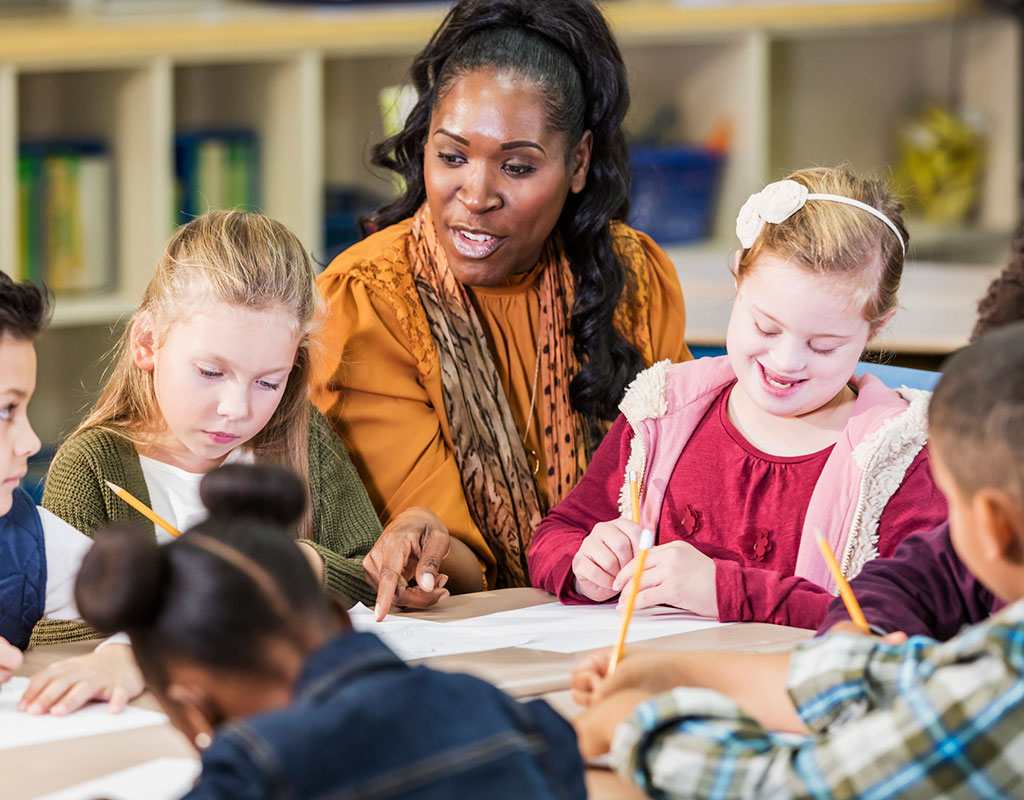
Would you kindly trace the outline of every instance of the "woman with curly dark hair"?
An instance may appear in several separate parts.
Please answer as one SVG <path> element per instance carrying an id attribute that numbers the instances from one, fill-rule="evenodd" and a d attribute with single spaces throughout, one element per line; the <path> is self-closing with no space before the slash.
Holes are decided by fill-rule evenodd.
<path id="1" fill-rule="evenodd" d="M 400 605 L 428 605 L 444 590 L 459 591 L 530 584 L 525 559 L 532 531 L 543 515 L 575 486 L 616 411 L 626 386 L 643 367 L 661 359 L 687 360 L 682 296 L 673 265 L 648 237 L 627 227 L 629 176 L 622 122 L 630 102 L 622 58 L 605 20 L 591 0 L 464 0 L 453 8 L 410 68 L 418 99 L 401 132 L 375 147 L 373 160 L 404 178 L 405 193 L 369 217 L 376 233 L 340 255 L 318 279 L 328 306 L 328 341 L 313 397 L 347 442 L 387 531 L 364 562 L 370 582 L 379 581 L 378 610 L 382 615 L 395 596 Z M 445 530 L 420 507 L 431 507 L 449 530 Z"/>

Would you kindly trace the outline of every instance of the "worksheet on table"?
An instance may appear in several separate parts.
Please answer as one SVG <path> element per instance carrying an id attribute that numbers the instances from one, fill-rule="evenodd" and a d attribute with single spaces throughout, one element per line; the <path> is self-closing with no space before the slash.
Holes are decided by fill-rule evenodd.
<path id="1" fill-rule="evenodd" d="M 406 660 L 515 647 L 564 653 L 570 653 L 612 646 L 617 638 L 622 616 L 614 605 L 569 605 L 553 602 L 545 604 L 444 623 L 391 615 L 379 623 L 374 622 L 372 610 L 358 605 L 348 612 L 356 629 L 375 632 L 402 658 Z M 634 642 L 725 625 L 715 620 L 699 617 L 677 609 L 661 606 L 635 611 L 629 627 L 627 642 Z"/>
<path id="2" fill-rule="evenodd" d="M 167 723 L 167 717 L 159 712 L 130 706 L 118 714 L 111 714 L 106 703 L 92 703 L 77 711 L 65 716 L 56 716 L 49 714 L 34 716 L 17 710 L 17 706 L 30 680 L 24 677 L 14 677 L 0 686 L 0 749 L 11 748 L 157 725 Z"/>
<path id="3" fill-rule="evenodd" d="M 618 636 L 623 614 L 614 604 L 572 605 L 553 602 L 462 620 L 458 624 L 468 630 L 478 629 L 500 632 L 518 641 L 527 636 L 526 641 L 512 646 L 563 653 L 570 653 L 613 646 Z M 627 642 L 634 642 L 727 625 L 716 620 L 697 616 L 685 611 L 664 606 L 635 610 L 628 629 Z"/>

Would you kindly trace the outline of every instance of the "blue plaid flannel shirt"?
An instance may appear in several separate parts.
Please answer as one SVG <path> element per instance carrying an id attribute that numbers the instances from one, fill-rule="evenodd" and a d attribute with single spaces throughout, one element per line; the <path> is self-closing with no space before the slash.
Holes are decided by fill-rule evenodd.
<path id="1" fill-rule="evenodd" d="M 798 736 L 766 730 L 725 697 L 707 689 L 680 688 L 645 702 L 616 732 L 611 759 L 622 775 L 656 798 L 896 798 L 1024 798 L 1024 603 L 1023 599 L 944 644 L 918 636 L 899 646 L 888 646 L 866 637 L 840 634 L 803 643 L 793 653 L 786 688 L 811 735 Z"/>

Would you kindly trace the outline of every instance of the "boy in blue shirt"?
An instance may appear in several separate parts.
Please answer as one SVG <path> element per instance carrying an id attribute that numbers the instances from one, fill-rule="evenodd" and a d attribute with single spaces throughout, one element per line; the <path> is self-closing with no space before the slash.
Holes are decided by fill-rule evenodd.
<path id="1" fill-rule="evenodd" d="M 949 360 L 931 401 L 929 449 L 935 479 L 949 501 L 951 541 L 963 563 L 1007 607 L 944 644 L 918 635 L 899 645 L 869 637 L 839 633 L 802 644 L 790 654 L 640 653 L 626 658 L 611 678 L 604 677 L 608 657 L 591 659 L 573 674 L 576 698 L 592 706 L 576 723 L 585 755 L 610 750 L 620 771 L 648 792 L 663 797 L 770 797 L 959 798 L 1020 796 L 1024 774 L 1024 524 L 1024 323 L 1018 323 L 983 338 Z"/>
<path id="2" fill-rule="evenodd" d="M 22 663 L 22 652 L 28 645 L 34 627 L 40 619 L 77 620 L 79 616 L 73 596 L 74 582 L 82 559 L 92 541 L 47 510 L 37 506 L 19 484 L 27 472 L 27 460 L 40 449 L 40 441 L 31 426 L 26 412 L 36 384 L 36 357 L 33 341 L 48 322 L 49 308 L 45 295 L 31 283 L 19 284 L 0 271 L 0 683 L 6 682 Z M 33 679 L 20 706 L 31 713 L 69 713 L 94 697 L 110 700 L 113 712 L 119 710 L 142 687 L 127 644 L 113 643 L 94 653 L 55 664 Z"/>

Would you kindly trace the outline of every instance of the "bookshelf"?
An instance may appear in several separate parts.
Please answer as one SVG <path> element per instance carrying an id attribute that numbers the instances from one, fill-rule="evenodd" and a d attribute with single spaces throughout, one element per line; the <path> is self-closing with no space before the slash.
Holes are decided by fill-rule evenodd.
<path id="1" fill-rule="evenodd" d="M 0 17 L 0 264 L 5 270 L 18 263 L 17 155 L 19 144 L 33 138 L 98 138 L 107 142 L 115 178 L 114 287 L 104 294 L 59 297 L 53 325 L 110 340 L 110 330 L 135 304 L 168 235 L 173 217 L 173 148 L 176 132 L 196 128 L 250 129 L 259 139 L 263 208 L 292 228 L 315 254 L 321 253 L 324 184 L 349 184 L 386 192 L 389 184 L 367 168 L 369 146 L 380 138 L 377 91 L 402 79 L 413 54 L 422 46 L 445 12 L 444 4 L 331 6 L 229 6 L 180 14 Z M 1021 36 L 1012 19 L 987 12 L 976 0 L 884 0 L 880 2 L 736 2 L 694 5 L 647 0 L 621 0 L 603 5 L 627 60 L 634 100 L 628 128 L 641 131 L 666 104 L 680 110 L 672 134 L 681 140 L 700 142 L 722 116 L 732 120 L 732 146 L 720 180 L 711 241 L 695 246 L 669 248 L 681 274 L 693 342 L 721 342 L 731 286 L 724 270 L 735 212 L 750 192 L 802 165 L 845 161 L 862 170 L 892 161 L 896 125 L 923 99 L 955 96 L 985 117 L 989 159 L 977 221 L 969 230 L 911 229 L 912 238 L 928 259 L 908 267 L 908 287 L 921 286 L 903 298 L 908 323 L 886 345 L 897 350 L 944 352 L 960 343 L 962 326 L 936 330 L 936 313 L 980 290 L 1001 260 L 1020 215 Z M 79 385 L 95 372 L 95 347 L 72 364 L 64 383 Z M 986 243 L 982 266 L 965 264 L 962 255 L 965 241 Z M 72 347 L 81 336 L 55 334 L 41 343 L 45 360 L 49 349 Z M 82 401 L 78 398 L 59 424 L 40 426 L 54 436 Z M 65 386 L 40 386 L 66 397 Z"/>

